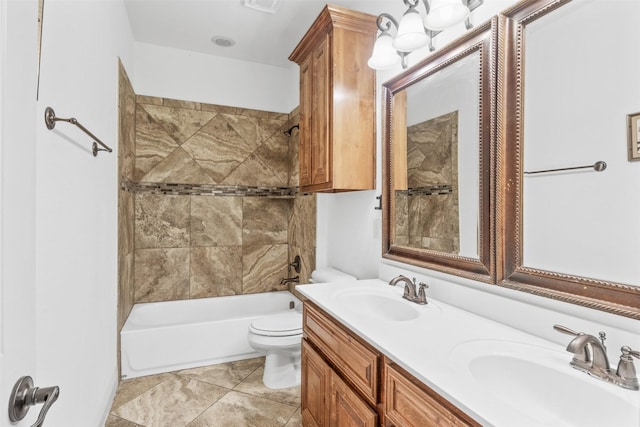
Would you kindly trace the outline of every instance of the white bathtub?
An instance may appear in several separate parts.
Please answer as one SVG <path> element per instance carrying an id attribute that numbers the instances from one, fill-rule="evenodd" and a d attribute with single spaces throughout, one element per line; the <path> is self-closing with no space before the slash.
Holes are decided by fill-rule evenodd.
<path id="1" fill-rule="evenodd" d="M 288 291 L 186 300 L 135 304 L 121 332 L 121 352 L 122 378 L 130 378 L 256 357 L 263 355 L 250 348 L 248 341 L 248 328 L 253 319 L 261 316 L 289 310 L 290 302 L 294 302 L 295 309 L 301 311 L 301 302 Z"/>

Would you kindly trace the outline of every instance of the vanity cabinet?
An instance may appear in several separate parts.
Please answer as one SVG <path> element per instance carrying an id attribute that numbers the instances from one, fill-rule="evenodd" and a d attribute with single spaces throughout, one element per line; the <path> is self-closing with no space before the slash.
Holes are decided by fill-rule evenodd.
<path id="1" fill-rule="evenodd" d="M 302 374 L 302 415 L 303 425 L 311 427 L 332 426 L 351 426 L 374 427 L 378 425 L 378 415 L 331 367 L 307 341 L 303 339 L 302 352 L 302 363 L 304 367 Z"/>
<path id="2" fill-rule="evenodd" d="M 305 303 L 303 315 L 303 336 L 323 352 L 325 357 L 338 372 L 349 381 L 370 405 L 375 407 L 378 401 L 378 381 L 380 361 L 380 357 L 376 350 L 371 348 L 346 329 L 339 325 L 328 315 L 310 303 Z"/>
<path id="3" fill-rule="evenodd" d="M 382 425 L 387 427 L 460 426 L 481 426 L 460 410 L 399 367 L 311 302 L 305 301 L 303 309 L 302 376 L 302 389 L 301 404 L 303 427 L 341 426 L 375 426 Z"/>
<path id="4" fill-rule="evenodd" d="M 326 401 L 326 397 L 330 386 L 330 381 L 331 369 L 321 356 L 313 349 L 306 339 L 302 339 L 302 351 L 301 362 L 302 366 L 301 381 L 301 409 L 303 425 L 309 427 L 320 427 L 329 425 L 329 406 Z"/>
<path id="5" fill-rule="evenodd" d="M 331 5 L 327 5 L 288 58 L 300 65 L 300 92 L 299 175 L 301 192 L 330 192 L 375 189 L 375 71 L 368 67 L 367 60 L 372 50 L 377 29 L 375 16 L 349 10 Z"/>
<path id="6" fill-rule="evenodd" d="M 476 422 L 435 392 L 414 378 L 395 364 L 387 360 L 383 368 L 383 382 L 384 386 L 383 407 L 385 418 L 385 426 L 389 427 L 394 426 L 434 426 L 481 426 Z"/>

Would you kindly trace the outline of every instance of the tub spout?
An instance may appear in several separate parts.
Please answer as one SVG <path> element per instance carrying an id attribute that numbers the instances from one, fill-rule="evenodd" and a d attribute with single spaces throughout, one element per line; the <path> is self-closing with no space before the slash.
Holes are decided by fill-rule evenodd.
<path id="1" fill-rule="evenodd" d="M 280 285 L 285 285 L 290 283 L 294 283 L 298 284 L 299 282 L 299 276 L 296 276 L 292 278 L 283 278 L 280 283 Z"/>

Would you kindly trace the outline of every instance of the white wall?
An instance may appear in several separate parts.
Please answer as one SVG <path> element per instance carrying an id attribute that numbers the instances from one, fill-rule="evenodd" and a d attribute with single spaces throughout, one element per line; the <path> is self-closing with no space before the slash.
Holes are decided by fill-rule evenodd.
<path id="1" fill-rule="evenodd" d="M 37 373 L 39 385 L 60 385 L 60 397 L 47 416 L 46 426 L 103 426 L 117 382 L 116 344 L 117 238 L 118 57 L 122 58 L 126 68 L 131 69 L 133 41 L 124 5 L 121 0 L 70 1 L 66 0 L 45 0 L 40 99 L 37 106 L 36 187 L 36 222 Z M 60 118 L 74 117 L 115 151 L 111 153 L 101 152 L 95 159 L 90 152 L 91 139 L 70 123 L 59 122 L 53 131 L 47 130 L 42 119 L 46 106 L 51 106 Z"/>
<path id="2" fill-rule="evenodd" d="M 360 279 L 378 277 L 378 267 L 376 260 L 380 258 L 381 248 L 381 211 L 373 209 L 378 206 L 378 202 L 375 198 L 378 193 L 374 191 L 359 191 L 346 193 L 330 194 L 318 194 L 317 199 L 316 265 L 319 267 L 330 266 L 349 273 Z"/>
<path id="3" fill-rule="evenodd" d="M 283 113 L 290 113 L 298 104 L 298 68 L 293 63 L 291 68 L 284 68 L 225 58 L 144 43 L 135 42 L 135 71 L 130 75 L 134 89 L 137 94 L 261 110 Z"/>

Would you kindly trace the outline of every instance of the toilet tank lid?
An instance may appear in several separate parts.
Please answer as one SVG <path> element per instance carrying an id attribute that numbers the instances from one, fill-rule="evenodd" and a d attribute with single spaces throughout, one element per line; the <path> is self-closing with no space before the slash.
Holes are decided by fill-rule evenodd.
<path id="1" fill-rule="evenodd" d="M 251 324 L 251 328 L 258 331 L 273 332 L 290 332 L 298 331 L 302 332 L 302 316 L 300 312 L 293 310 L 288 312 L 264 316 L 254 319 Z"/>

